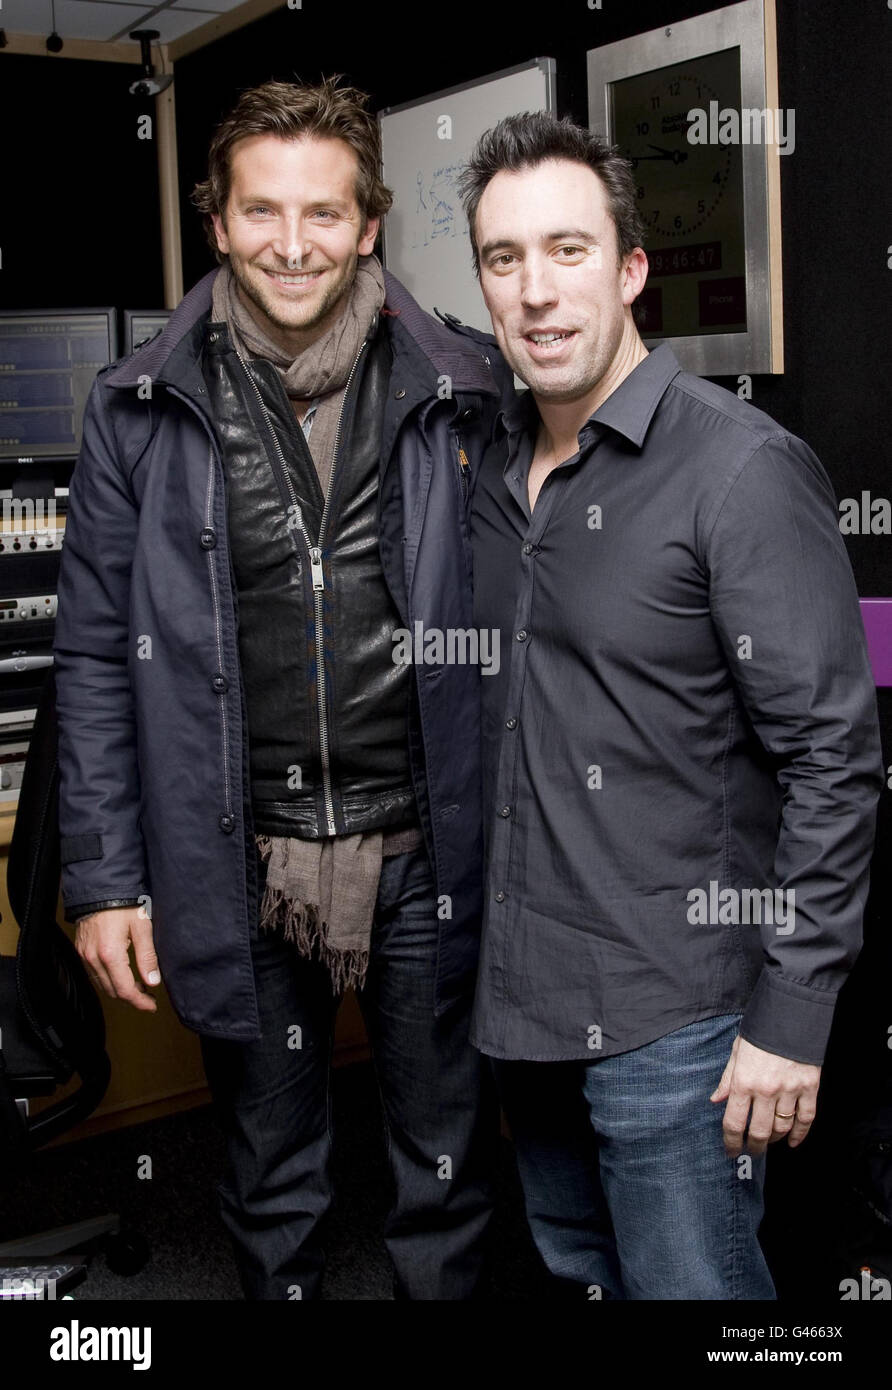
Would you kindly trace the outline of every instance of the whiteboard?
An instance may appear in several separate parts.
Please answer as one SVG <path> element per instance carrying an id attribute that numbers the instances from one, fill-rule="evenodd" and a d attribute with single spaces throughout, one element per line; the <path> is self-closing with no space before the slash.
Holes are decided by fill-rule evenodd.
<path id="1" fill-rule="evenodd" d="M 503 117 L 526 111 L 555 111 L 555 61 L 544 58 L 380 112 L 384 182 L 394 193 L 394 203 L 384 222 L 384 263 L 428 312 L 439 309 L 478 329 L 491 333 L 491 324 L 473 268 L 470 238 L 455 182 L 479 137 Z"/>

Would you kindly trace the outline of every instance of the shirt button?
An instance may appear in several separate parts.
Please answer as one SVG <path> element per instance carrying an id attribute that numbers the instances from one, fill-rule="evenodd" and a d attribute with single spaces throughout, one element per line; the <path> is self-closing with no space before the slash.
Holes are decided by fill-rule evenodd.
<path id="1" fill-rule="evenodd" d="M 515 717 L 511 717 L 506 720 L 505 727 L 510 730 L 515 729 L 518 721 Z"/>
<path id="2" fill-rule="evenodd" d="M 528 637 L 528 632 L 524 629 L 520 629 L 516 634 L 516 639 L 518 642 L 522 642 L 526 641 Z"/>
<path id="3" fill-rule="evenodd" d="M 200 545 L 206 549 L 215 548 L 217 541 L 216 533 L 214 528 L 203 528 L 200 534 Z"/>
<path id="4" fill-rule="evenodd" d="M 523 545 L 522 549 L 522 553 L 527 556 L 533 553 L 535 548 L 532 543 L 527 542 Z"/>
<path id="5" fill-rule="evenodd" d="M 219 825 L 222 830 L 227 833 L 231 833 L 233 830 L 235 825 L 235 821 L 233 817 L 225 814 L 220 816 L 219 821 Z"/>
<path id="6" fill-rule="evenodd" d="M 505 892 L 500 890 L 494 895 L 496 901 L 500 903 L 504 901 L 506 896 Z"/>
<path id="7" fill-rule="evenodd" d="M 506 805 L 506 806 L 501 807 L 498 814 L 505 819 L 511 815 L 511 807 Z"/>
<path id="8" fill-rule="evenodd" d="M 220 693 L 224 693 L 228 688 L 228 681 L 223 674 L 218 673 L 213 676 L 211 683 L 215 692 Z"/>

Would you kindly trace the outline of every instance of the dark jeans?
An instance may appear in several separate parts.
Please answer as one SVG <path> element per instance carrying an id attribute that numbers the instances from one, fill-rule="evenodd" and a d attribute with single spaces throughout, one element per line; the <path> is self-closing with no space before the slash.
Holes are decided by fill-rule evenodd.
<path id="1" fill-rule="evenodd" d="M 415 1299 L 468 1299 L 479 1291 L 484 1261 L 484 1238 L 492 1213 L 499 1128 L 498 1107 L 489 1066 L 467 1041 L 471 998 L 460 1000 L 438 1019 L 433 1010 L 438 927 L 436 891 L 424 848 L 384 860 L 372 933 L 367 981 L 359 995 L 379 1084 L 395 1195 L 383 1234 L 395 1270 L 394 1296 Z M 337 1003 L 326 968 L 302 957 L 276 933 L 261 932 L 251 942 L 263 1038 L 249 1045 L 201 1037 L 205 1071 L 227 1144 L 228 1170 L 218 1189 L 222 1217 L 232 1237 L 246 1299 L 317 1298 L 323 1264 L 323 1219 L 332 1202 L 330 1068 Z M 266 864 L 258 860 L 261 897 Z"/>
<path id="2" fill-rule="evenodd" d="M 512 1129 L 531 1231 L 546 1265 L 570 1296 L 639 1300 L 775 1300 L 775 1289 L 757 1236 L 763 1210 L 765 1156 L 734 1159 L 723 1150 L 722 1127 L 725 1104 L 708 1101 L 721 1078 L 739 1028 L 740 1013 L 698 1021 L 639 1048 L 587 1064 L 570 1062 L 513 1062 L 497 1064 L 503 1103 Z"/>

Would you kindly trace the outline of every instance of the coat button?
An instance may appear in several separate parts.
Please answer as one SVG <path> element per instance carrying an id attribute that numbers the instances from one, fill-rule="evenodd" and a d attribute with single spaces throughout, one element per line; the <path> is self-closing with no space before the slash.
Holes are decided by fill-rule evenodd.
<path id="1" fill-rule="evenodd" d="M 201 546 L 206 549 L 210 549 L 215 547 L 217 542 L 216 531 L 212 528 L 208 527 L 201 530 L 199 539 Z"/>
<path id="2" fill-rule="evenodd" d="M 524 629 L 520 629 L 516 634 L 516 639 L 518 642 L 522 642 L 526 641 L 528 637 L 528 632 Z"/>
<path id="3" fill-rule="evenodd" d="M 500 817 L 505 818 L 510 817 L 511 813 L 511 806 L 506 805 L 501 807 L 498 813 Z"/>
<path id="4" fill-rule="evenodd" d="M 461 421 L 469 421 L 475 418 L 477 413 L 475 408 L 469 407 L 461 412 L 460 417 Z"/>
<path id="5" fill-rule="evenodd" d="M 533 553 L 535 548 L 533 544 L 527 541 L 522 548 L 522 552 L 525 556 L 529 556 Z"/>
<path id="6" fill-rule="evenodd" d="M 510 730 L 514 730 L 516 727 L 518 722 L 516 717 L 509 717 L 505 723 L 505 727 Z"/>
<path id="7" fill-rule="evenodd" d="M 505 892 L 501 890 L 495 893 L 495 902 L 501 903 L 505 900 L 506 896 Z"/>
<path id="8" fill-rule="evenodd" d="M 225 814 L 220 816 L 219 821 L 219 828 L 226 833 L 230 833 L 233 831 L 235 824 L 234 818 L 229 815 Z"/>
<path id="9" fill-rule="evenodd" d="M 406 394 L 406 391 L 403 387 L 395 391 L 395 398 L 400 399 L 404 398 Z"/>
<path id="10" fill-rule="evenodd" d="M 224 693 L 228 688 L 228 679 L 221 673 L 216 673 L 212 679 L 212 688 L 218 693 Z"/>

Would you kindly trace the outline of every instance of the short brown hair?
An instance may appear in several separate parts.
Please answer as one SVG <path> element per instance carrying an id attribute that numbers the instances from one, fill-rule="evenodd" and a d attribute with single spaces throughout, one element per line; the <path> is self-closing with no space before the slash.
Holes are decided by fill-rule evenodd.
<path id="1" fill-rule="evenodd" d="M 356 195 L 365 225 L 368 219 L 383 216 L 392 206 L 392 194 L 380 179 L 381 157 L 380 133 L 376 118 L 365 109 L 369 96 L 353 86 L 339 87 L 339 73 L 314 86 L 271 81 L 243 92 L 231 112 L 219 123 L 212 137 L 208 159 L 208 177 L 194 187 L 192 201 L 203 214 L 208 240 L 219 262 L 227 259 L 218 249 L 212 219 L 214 214 L 222 216 L 229 196 L 231 181 L 231 152 L 238 141 L 252 136 L 268 134 L 291 140 L 306 136 L 339 139 L 349 145 L 358 158 Z"/>
<path id="2" fill-rule="evenodd" d="M 475 232 L 475 221 L 480 199 L 488 183 L 499 171 L 517 172 L 524 168 L 532 168 L 547 160 L 562 159 L 585 164 L 600 178 L 605 190 L 609 209 L 616 228 L 618 252 L 621 260 L 644 241 L 645 227 L 637 206 L 636 189 L 629 162 L 601 137 L 565 118 L 559 119 L 546 112 L 525 112 L 504 118 L 481 136 L 458 181 L 469 226 L 475 271 L 479 276 L 479 257 Z"/>

